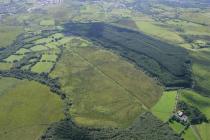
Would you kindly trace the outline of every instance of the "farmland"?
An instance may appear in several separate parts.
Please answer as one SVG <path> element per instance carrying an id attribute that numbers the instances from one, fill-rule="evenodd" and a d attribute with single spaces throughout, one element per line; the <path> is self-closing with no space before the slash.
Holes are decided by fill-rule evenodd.
<path id="1" fill-rule="evenodd" d="M 42 0 L 36 1 L 26 0 L 4 1 L 0 0 L 0 134 L 0 139 L 5 140 L 62 140 L 66 139 L 79 140 L 179 140 L 208 140 L 209 136 L 210 102 L 210 28 L 209 11 L 210 3 L 205 0 L 176 1 L 172 0 L 118 0 L 114 1 L 106 0 L 96 0 L 46 1 Z M 178 119 L 173 118 L 181 111 L 188 120 L 184 123 Z"/>
<path id="2" fill-rule="evenodd" d="M 177 93 L 177 91 L 167 91 L 169 92 L 164 92 L 161 98 L 158 102 L 151 110 L 151 112 L 161 120 L 163 121 L 167 121 L 171 116 L 173 112 L 175 105 Z"/>

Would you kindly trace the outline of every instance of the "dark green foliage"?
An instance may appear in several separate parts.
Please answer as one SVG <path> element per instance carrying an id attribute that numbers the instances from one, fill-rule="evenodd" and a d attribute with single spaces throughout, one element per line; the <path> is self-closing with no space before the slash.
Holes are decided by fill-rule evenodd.
<path id="1" fill-rule="evenodd" d="M 164 84 L 169 87 L 191 87 L 191 74 L 189 69 L 190 61 L 187 51 L 184 49 L 161 41 L 150 37 L 140 32 L 130 30 L 103 23 L 69 23 L 64 26 L 65 27 L 64 32 L 68 35 L 76 35 L 80 36 L 85 37 L 97 43 L 101 44 L 103 47 L 111 49 L 115 51 L 124 57 L 131 61 L 135 63 L 139 66 L 143 68 L 150 74 L 158 78 Z"/>
<path id="2" fill-rule="evenodd" d="M 81 128 L 77 126 L 72 121 L 68 120 L 62 121 L 51 125 L 50 127 L 42 137 L 42 140 L 133 140 L 181 140 L 181 138 L 175 134 L 172 130 L 168 125 L 163 123 L 156 118 L 150 113 L 145 113 L 137 119 L 131 127 L 126 129 L 102 128 L 104 129 L 97 128 L 99 129 L 89 128 Z"/>
<path id="3" fill-rule="evenodd" d="M 183 111 L 185 114 L 186 115 L 188 116 L 190 123 L 194 125 L 197 124 L 201 124 L 203 122 L 208 122 L 207 118 L 206 117 L 200 110 L 193 106 L 189 105 L 186 103 L 182 101 L 180 102 L 178 102 L 177 107 L 178 109 Z"/>

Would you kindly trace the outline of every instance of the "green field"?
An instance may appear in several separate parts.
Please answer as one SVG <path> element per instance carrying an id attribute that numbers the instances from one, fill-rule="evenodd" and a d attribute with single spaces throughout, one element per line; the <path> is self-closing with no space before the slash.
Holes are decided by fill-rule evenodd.
<path id="1" fill-rule="evenodd" d="M 48 19 L 50 20 L 42 20 L 40 23 L 41 26 L 51 26 L 55 25 L 55 21 L 52 19 Z"/>
<path id="2" fill-rule="evenodd" d="M 185 140 L 198 140 L 196 136 L 195 137 L 195 132 L 194 131 L 191 127 L 187 129 L 182 136 Z"/>
<path id="3" fill-rule="evenodd" d="M 157 117 L 163 121 L 167 121 L 171 116 L 173 112 L 174 106 L 175 108 L 176 97 L 177 91 L 167 91 L 166 93 L 165 91 L 161 98 L 158 102 L 151 110 L 152 113 Z"/>
<path id="4" fill-rule="evenodd" d="M 12 64 L 10 63 L 0 62 L 0 70 L 9 70 L 12 66 Z"/>
<path id="5" fill-rule="evenodd" d="M 34 65 L 31 69 L 32 72 L 41 73 L 46 73 L 50 72 L 51 68 L 53 67 L 54 63 L 50 62 L 38 62 L 38 63 Z"/>
<path id="6" fill-rule="evenodd" d="M 144 111 L 153 106 L 158 100 L 161 95 L 162 91 L 161 87 L 158 86 L 157 83 L 148 77 L 141 71 L 135 68 L 134 65 L 130 64 L 124 60 L 120 57 L 110 52 L 92 47 L 80 47 L 66 46 L 67 49 L 65 50 L 63 55 L 60 60 L 57 64 L 55 70 L 51 74 L 51 76 L 56 77 L 60 77 L 60 81 L 62 85 L 62 89 L 68 94 L 73 101 L 73 105 L 70 112 L 72 115 L 74 120 L 80 125 L 98 127 L 123 127 L 127 126 L 134 121 L 136 117 Z M 144 81 L 140 85 L 139 81 Z"/>
<path id="7" fill-rule="evenodd" d="M 9 26 L 1 25 L 0 23 L 0 43 L 1 41 L 0 45 L 0 49 L 2 47 L 6 47 L 14 42 L 12 41 L 15 41 L 16 37 L 22 32 L 22 28 L 15 26 Z"/>
<path id="8" fill-rule="evenodd" d="M 21 140 L 38 139 L 46 129 L 52 122 L 58 121 L 64 117 L 63 112 L 63 105 L 59 97 L 51 92 L 47 87 L 38 83 L 25 80 L 18 80 L 10 78 L 1 78 L 0 81 L 0 135 L 0 139 L 5 140 Z"/>
<path id="9" fill-rule="evenodd" d="M 57 56 L 56 54 L 43 54 L 41 60 L 39 61 L 47 61 L 56 62 Z"/>
<path id="10" fill-rule="evenodd" d="M 31 48 L 31 50 L 35 52 L 36 51 L 44 51 L 49 49 L 45 46 L 41 45 L 37 45 Z"/>
<path id="11" fill-rule="evenodd" d="M 21 55 L 25 55 L 23 54 L 27 53 L 31 51 L 28 49 L 22 48 L 18 50 L 15 54 Z"/>
<path id="12" fill-rule="evenodd" d="M 10 56 L 4 60 L 7 62 L 10 62 L 11 63 L 15 61 L 19 61 L 26 55 L 12 55 Z"/>
<path id="13" fill-rule="evenodd" d="M 197 131 L 198 129 L 199 135 L 200 135 L 202 140 L 209 140 L 210 136 L 210 132 L 209 134 L 210 130 L 210 124 L 204 123 L 200 125 L 196 125 Z"/>
<path id="14" fill-rule="evenodd" d="M 170 121 L 169 126 L 178 134 L 183 130 L 185 126 L 182 125 L 182 124 L 175 121 L 171 122 Z"/>

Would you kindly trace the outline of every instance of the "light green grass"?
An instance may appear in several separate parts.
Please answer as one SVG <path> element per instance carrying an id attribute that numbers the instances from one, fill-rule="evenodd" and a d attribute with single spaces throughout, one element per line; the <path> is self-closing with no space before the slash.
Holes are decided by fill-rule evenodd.
<path id="1" fill-rule="evenodd" d="M 10 63 L 0 62 L 0 70 L 9 70 L 12 66 L 12 64 Z"/>
<path id="2" fill-rule="evenodd" d="M 51 61 L 55 62 L 57 58 L 57 55 L 53 54 L 43 54 L 41 60 L 39 61 Z"/>
<path id="3" fill-rule="evenodd" d="M 48 38 L 54 38 L 58 39 L 59 38 L 63 38 L 65 36 L 61 33 L 56 33 L 52 35 Z"/>
<path id="4" fill-rule="evenodd" d="M 30 50 L 28 49 L 22 48 L 18 50 L 15 54 L 24 55 L 26 53 L 30 52 Z"/>
<path id="5" fill-rule="evenodd" d="M 37 45 L 31 48 L 32 51 L 42 51 L 47 50 L 49 49 L 45 46 L 41 45 Z"/>
<path id="6" fill-rule="evenodd" d="M 158 38 L 168 41 L 172 42 L 173 43 L 183 43 L 184 41 L 176 32 L 168 30 L 169 29 L 159 26 L 156 24 L 150 21 L 136 21 L 136 24 L 140 31 L 141 31 L 149 35 L 151 35 Z"/>
<path id="7" fill-rule="evenodd" d="M 168 125 L 178 134 L 183 130 L 185 126 L 184 126 L 181 124 L 175 121 L 174 121 Z"/>
<path id="8" fill-rule="evenodd" d="M 177 91 L 167 91 L 169 92 L 164 92 L 164 93 L 161 98 L 158 102 L 151 110 L 152 113 L 156 116 L 163 121 L 167 121 L 171 116 L 173 112 L 174 106 L 175 108 L 176 97 Z"/>
<path id="9" fill-rule="evenodd" d="M 203 124 L 197 125 L 196 126 L 196 127 L 198 131 L 200 136 L 201 136 L 202 140 L 209 140 L 210 136 L 210 132 L 209 134 L 210 130 L 210 124 L 204 123 Z"/>
<path id="10" fill-rule="evenodd" d="M 194 133 L 192 129 L 193 128 L 188 128 L 182 136 L 184 139 L 185 140 L 197 140 L 197 138 Z"/>
<path id="11" fill-rule="evenodd" d="M 210 119 L 210 98 L 202 96 L 195 92 L 190 90 L 181 90 L 181 94 L 179 95 L 181 95 L 180 100 L 182 100 L 189 104 L 194 106 L 198 108 L 201 112 L 205 114 L 208 119 Z"/>
<path id="12" fill-rule="evenodd" d="M 15 61 L 19 61 L 26 55 L 12 55 L 10 56 L 4 60 L 7 62 L 10 62 L 11 63 Z"/>
<path id="13" fill-rule="evenodd" d="M 48 43 L 52 41 L 52 38 L 42 38 L 35 41 L 36 44 L 44 43 Z"/>
<path id="14" fill-rule="evenodd" d="M 55 69 L 50 75 L 53 77 L 60 77 L 60 80 L 63 90 L 69 95 L 73 102 L 70 112 L 73 118 L 77 124 L 86 126 L 101 127 L 123 127 L 128 126 L 143 112 L 154 105 L 158 100 L 161 95 L 162 91 L 161 87 L 158 86 L 156 82 L 155 82 L 147 76 L 141 71 L 136 69 L 133 65 L 127 62 L 120 57 L 108 51 L 103 50 L 91 47 L 67 46 L 65 47 L 69 49 L 64 50 L 64 53 L 61 58 L 57 64 Z"/>
<path id="15" fill-rule="evenodd" d="M 49 88 L 45 86 L 35 82 L 31 82 L 26 80 L 18 80 L 10 78 L 2 78 L 0 81 L 0 94 L 0 139 L 5 140 L 31 140 L 38 139 L 52 122 L 58 121 L 64 117 L 62 110 L 63 110 L 63 104 L 59 97 L 55 94 L 51 92 Z"/>
<path id="16" fill-rule="evenodd" d="M 54 26 L 55 25 L 55 21 L 52 19 L 48 19 L 50 20 L 42 20 L 40 23 L 41 26 Z"/>
<path id="17" fill-rule="evenodd" d="M 48 73 L 53 66 L 55 64 L 51 62 L 38 62 L 38 63 L 34 65 L 31 69 L 32 72 L 41 73 Z"/>

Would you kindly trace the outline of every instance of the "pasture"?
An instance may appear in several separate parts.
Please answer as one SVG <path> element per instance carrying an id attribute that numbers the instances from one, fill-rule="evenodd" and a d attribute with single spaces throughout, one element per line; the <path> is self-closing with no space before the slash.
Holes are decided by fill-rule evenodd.
<path id="1" fill-rule="evenodd" d="M 49 49 L 45 46 L 43 45 L 37 45 L 31 48 L 31 50 L 35 52 L 38 51 L 44 51 Z"/>
<path id="2" fill-rule="evenodd" d="M 13 43 L 13 41 L 15 41 L 17 36 L 22 33 L 22 28 L 17 26 L 7 26 L 0 24 L 0 43 L 1 41 L 0 46 L 0 48 L 5 47 L 5 48 Z"/>
<path id="3" fill-rule="evenodd" d="M 52 19 L 48 19 L 44 20 L 41 20 L 40 23 L 41 26 L 54 26 L 55 25 L 55 21 Z"/>
<path id="4" fill-rule="evenodd" d="M 64 117 L 63 112 L 63 104 L 60 99 L 57 95 L 50 92 L 49 88 L 45 86 L 38 83 L 25 80 L 19 80 L 11 78 L 1 78 L 0 81 L 0 121 L 0 139 L 8 140 L 19 139 L 20 140 L 38 139 L 49 125 L 53 122 L 58 121 Z"/>
<path id="5" fill-rule="evenodd" d="M 20 55 L 24 55 L 29 52 L 31 51 L 29 49 L 21 48 L 14 54 Z"/>
<path id="6" fill-rule="evenodd" d="M 54 62 L 55 63 L 58 56 L 55 54 L 49 54 L 45 53 L 47 54 L 43 54 L 41 60 L 39 61 L 44 62 L 42 61 L 49 62 Z"/>
<path id="7" fill-rule="evenodd" d="M 9 70 L 12 66 L 12 64 L 10 63 L 0 62 L 0 70 Z"/>
<path id="8" fill-rule="evenodd" d="M 41 73 L 49 73 L 54 64 L 55 63 L 49 62 L 38 62 L 38 63 L 34 65 L 31 69 L 32 72 Z"/>
<path id="9" fill-rule="evenodd" d="M 210 130 L 210 124 L 208 123 L 202 123 L 204 124 L 196 125 L 196 127 L 198 132 L 202 140 L 209 140 L 210 136 L 210 132 L 209 134 Z"/>
<path id="10" fill-rule="evenodd" d="M 7 62 L 12 63 L 16 61 L 20 61 L 25 55 L 12 55 L 8 57 L 9 58 L 3 59 Z"/>
<path id="11" fill-rule="evenodd" d="M 87 47 L 71 46 L 70 42 L 64 51 L 64 53 L 54 69 L 50 75 L 53 77 L 60 77 L 60 81 L 63 89 L 73 101 L 73 104 L 70 111 L 74 121 L 78 124 L 83 126 L 104 127 L 125 127 L 130 125 L 135 120 L 138 115 L 152 107 L 158 100 L 162 93 L 162 88 L 154 81 L 133 65 L 122 59 L 123 58 L 111 52 L 93 47 Z M 140 85 L 139 81 L 144 81 Z"/>
<path id="12" fill-rule="evenodd" d="M 171 116 L 173 114 L 173 110 L 175 106 L 177 91 L 167 91 L 165 92 L 164 92 L 162 96 L 155 106 L 152 107 L 151 112 L 157 117 L 161 120 L 163 121 L 167 121 Z"/>
<path id="13" fill-rule="evenodd" d="M 185 140 L 198 140 L 193 129 L 191 127 L 187 129 L 182 136 Z"/>
<path id="14" fill-rule="evenodd" d="M 171 122 L 170 121 L 169 126 L 178 134 L 183 130 L 185 126 L 182 125 L 182 124 L 175 121 Z"/>

